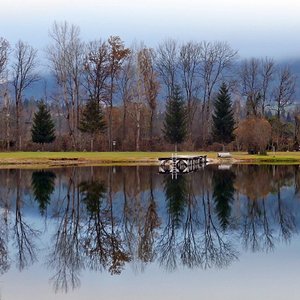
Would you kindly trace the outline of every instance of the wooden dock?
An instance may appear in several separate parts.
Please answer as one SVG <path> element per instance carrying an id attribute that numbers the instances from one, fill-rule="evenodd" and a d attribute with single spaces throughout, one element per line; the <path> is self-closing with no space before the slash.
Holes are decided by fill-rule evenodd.
<path id="1" fill-rule="evenodd" d="M 202 156 L 182 155 L 177 155 L 175 154 L 171 156 L 173 157 L 166 157 L 160 158 L 158 159 L 160 163 L 159 169 L 159 173 L 187 173 L 195 171 L 202 167 L 207 161 L 207 157 L 206 155 Z"/>

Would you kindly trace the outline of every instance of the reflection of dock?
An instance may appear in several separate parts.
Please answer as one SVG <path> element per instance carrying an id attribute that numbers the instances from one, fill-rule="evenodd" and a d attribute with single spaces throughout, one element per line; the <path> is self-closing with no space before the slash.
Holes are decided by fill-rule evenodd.
<path id="1" fill-rule="evenodd" d="M 207 157 L 206 155 L 202 156 L 182 155 L 176 155 L 176 154 L 171 157 L 167 157 L 161 158 L 158 159 L 160 163 L 159 170 L 160 173 L 187 173 L 195 171 L 202 167 L 207 161 Z"/>

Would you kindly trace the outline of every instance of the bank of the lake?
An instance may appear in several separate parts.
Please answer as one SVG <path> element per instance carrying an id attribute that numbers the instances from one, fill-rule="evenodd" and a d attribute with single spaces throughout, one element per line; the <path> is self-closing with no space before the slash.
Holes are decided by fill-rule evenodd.
<path id="1" fill-rule="evenodd" d="M 42 167 L 53 166 L 84 165 L 106 165 L 110 164 L 127 165 L 158 165 L 158 157 L 163 157 L 172 156 L 172 152 L 0 152 L 0 167 L 11 166 L 20 166 L 25 167 L 34 165 Z M 300 152 L 283 152 L 269 153 L 266 155 L 250 155 L 245 152 L 231 152 L 231 158 L 223 159 L 218 158 L 218 152 L 181 152 L 177 155 L 207 155 L 208 161 L 211 163 L 253 163 L 300 164 Z"/>

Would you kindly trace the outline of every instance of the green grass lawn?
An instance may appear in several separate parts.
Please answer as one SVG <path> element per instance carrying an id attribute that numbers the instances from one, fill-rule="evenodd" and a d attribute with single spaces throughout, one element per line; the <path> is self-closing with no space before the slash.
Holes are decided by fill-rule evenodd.
<path id="1" fill-rule="evenodd" d="M 74 163 L 75 161 L 83 163 L 91 164 L 95 163 L 99 164 L 110 163 L 157 163 L 157 158 L 171 156 L 173 152 L 0 152 L 0 164 L 42 164 L 40 163 L 50 164 L 56 161 Z M 233 159 L 243 162 L 268 163 L 300 163 L 300 152 L 284 152 L 268 153 L 268 155 L 250 155 L 245 152 L 231 152 Z M 183 155 L 187 154 L 194 155 L 205 155 L 209 158 L 217 159 L 217 152 L 179 152 L 178 155 Z"/>

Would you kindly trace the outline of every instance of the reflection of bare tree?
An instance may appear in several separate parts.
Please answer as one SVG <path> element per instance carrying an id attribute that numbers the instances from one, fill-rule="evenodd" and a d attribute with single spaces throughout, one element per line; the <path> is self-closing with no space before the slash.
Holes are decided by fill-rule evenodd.
<path id="1" fill-rule="evenodd" d="M 8 252 L 6 240 L 1 237 L 0 240 L 0 274 L 3 274 L 7 272 L 10 266 L 8 260 Z"/>
<path id="2" fill-rule="evenodd" d="M 55 206 L 53 198 L 51 208 L 55 207 L 54 216 L 59 218 L 48 263 L 52 270 L 54 289 L 66 291 L 80 285 L 80 273 L 83 268 L 99 271 L 107 271 L 113 274 L 120 274 L 133 258 L 137 264 L 133 266 L 143 268 L 149 263 L 155 261 L 167 270 L 173 270 L 180 266 L 191 268 L 200 267 L 205 268 L 226 267 L 239 257 L 235 248 L 234 237 L 241 237 L 246 249 L 251 251 L 271 251 L 280 240 L 291 241 L 297 229 L 297 210 L 299 203 L 286 198 L 286 192 L 290 193 L 289 170 L 295 171 L 290 167 L 265 167 L 260 170 L 252 167 L 248 169 L 244 166 L 233 166 L 230 171 L 238 174 L 235 185 L 239 190 L 240 199 L 236 199 L 237 192 L 228 187 L 223 190 L 223 179 L 228 184 L 223 170 L 218 181 L 213 177 L 218 170 L 212 166 L 207 166 L 205 170 L 192 174 L 187 174 L 174 181 L 155 175 L 152 170 L 148 174 L 148 169 L 136 168 L 117 169 L 116 173 L 112 170 L 96 168 L 89 173 L 88 168 L 63 170 L 70 178 L 63 175 L 59 169 L 55 183 L 61 185 L 55 190 L 60 200 Z M 18 256 L 18 263 L 20 270 L 36 260 L 35 240 L 39 233 L 27 224 L 24 214 L 25 198 L 23 194 L 30 185 L 30 176 L 24 176 L 23 171 L 10 171 L 9 176 L 19 176 L 9 181 L 6 188 L 0 176 L 0 203 L 1 207 L 0 224 L 0 274 L 8 270 L 8 242 L 7 231 L 13 230 Z M 261 194 L 256 186 L 252 194 L 249 177 L 272 177 L 263 181 L 268 184 Z M 164 190 L 166 197 L 166 209 L 162 211 L 160 199 L 155 196 L 159 194 L 156 189 Z M 10 212 L 16 200 L 15 214 Z M 230 195 L 227 203 L 222 202 L 224 197 Z M 12 227 L 6 228 L 10 221 L 13 216 Z M 220 196 L 220 200 L 216 201 L 216 196 Z M 62 199 L 58 194 L 60 190 Z"/>
<path id="3" fill-rule="evenodd" d="M 211 199 L 211 193 L 209 189 L 203 189 L 202 196 L 202 213 L 200 213 L 200 207 L 197 207 L 198 202 L 193 192 L 192 181 L 187 177 L 181 177 L 183 181 L 175 182 L 177 181 L 164 182 L 169 186 L 165 186 L 166 197 L 172 204 L 169 208 L 169 212 L 168 221 L 163 231 L 162 237 L 158 244 L 160 256 L 160 263 L 170 270 L 176 269 L 178 262 L 178 254 L 182 265 L 190 268 L 198 266 L 205 268 L 217 267 L 221 268 L 229 265 L 233 260 L 237 259 L 237 251 L 222 229 L 218 227 L 219 223 L 216 217 L 214 207 L 214 203 Z M 203 225 L 200 221 L 200 215 L 203 215 Z M 180 186 L 181 191 L 177 190 Z M 181 223 L 182 228 L 178 227 Z M 178 198 L 180 194 L 181 199 Z"/>
<path id="4" fill-rule="evenodd" d="M 66 197 L 63 202 L 66 202 L 66 206 L 62 210 L 61 220 L 57 231 L 54 238 L 54 249 L 50 255 L 49 266 L 54 269 L 56 273 L 54 275 L 51 279 L 54 284 L 54 289 L 57 291 L 61 290 L 67 292 L 71 286 L 74 290 L 80 283 L 79 274 L 84 265 L 83 264 L 83 259 L 80 247 L 79 234 L 80 236 L 80 203 L 76 193 L 75 182 L 75 168 L 72 175 L 69 180 L 68 188 Z"/>
<path id="5" fill-rule="evenodd" d="M 160 241 L 158 242 L 159 246 L 158 254 L 159 253 L 160 254 L 159 259 L 160 264 L 166 268 L 166 269 L 171 271 L 176 269 L 177 267 L 177 253 L 176 249 L 177 243 L 176 238 L 177 240 L 176 231 L 176 227 L 173 221 L 172 222 L 172 218 L 169 214 L 167 223 L 162 233 L 162 237 Z"/>
<path id="6" fill-rule="evenodd" d="M 294 171 L 294 183 L 295 191 L 295 195 L 298 195 L 300 190 L 300 178 L 299 165 L 295 165 L 294 167 L 293 165 Z"/>
<path id="7" fill-rule="evenodd" d="M 108 217 L 109 222 L 109 226 L 106 228 L 111 230 L 108 235 L 109 251 L 110 264 L 109 271 L 112 274 L 120 274 L 126 262 L 130 261 L 130 255 L 123 247 L 122 239 L 121 239 L 119 230 L 116 228 L 116 224 L 113 212 L 113 196 L 112 192 L 113 186 L 113 180 L 112 167 L 109 170 L 109 186 L 108 193 L 109 219 Z"/>
<path id="8" fill-rule="evenodd" d="M 282 201 L 281 195 L 281 191 L 278 183 L 277 192 L 277 209 L 276 216 L 278 220 L 280 233 L 281 238 L 288 243 L 291 239 L 292 233 L 296 232 L 296 226 L 295 217 L 291 209 L 286 205 L 286 201 Z"/>
<path id="9" fill-rule="evenodd" d="M 201 260 L 203 268 L 219 267 L 220 268 L 228 266 L 232 261 L 237 259 L 238 254 L 234 247 L 230 241 L 225 239 L 226 235 L 222 235 L 221 230 L 218 229 L 214 222 L 213 213 L 213 204 L 210 199 L 210 192 L 207 190 L 206 197 L 203 193 L 202 200 L 204 216 L 204 221 L 203 238 L 201 242 L 202 247 L 201 250 Z"/>
<path id="10" fill-rule="evenodd" d="M 107 218 L 108 210 L 102 207 L 106 191 L 105 187 L 103 182 L 91 181 L 89 182 L 84 182 L 80 183 L 80 190 L 83 195 L 82 200 L 86 205 L 88 216 L 87 224 L 85 226 L 85 230 L 83 240 L 83 244 L 84 250 L 89 259 L 88 262 L 88 266 L 93 270 L 101 270 L 107 266 L 108 262 L 108 251 L 105 245 L 105 239 L 106 233 L 105 228 L 107 224 L 105 224 Z"/>
<path id="11" fill-rule="evenodd" d="M 9 181 L 9 170 L 6 170 L 5 175 L 5 184 L 4 186 L 5 188 L 0 195 L 0 205 L 3 210 L 3 215 L 1 215 L 0 232 L 0 274 L 5 274 L 3 273 L 7 272 L 10 267 L 9 261 L 8 244 L 8 236 L 9 232 L 8 223 L 8 214 L 10 210 L 9 205 L 10 194 Z M 6 191 L 4 194 L 4 190 Z M 4 180 L 1 181 L 4 182 Z"/>
<path id="12" fill-rule="evenodd" d="M 150 177 L 150 186 L 149 203 L 145 218 L 145 222 L 143 228 L 139 245 L 138 255 L 140 259 L 144 262 L 150 262 L 154 260 L 155 254 L 154 244 L 155 238 L 155 229 L 159 227 L 160 223 L 157 211 L 156 203 L 154 198 L 153 189 L 153 183 L 152 172 L 149 177 Z"/>
<path id="13" fill-rule="evenodd" d="M 263 199 L 259 201 L 253 201 L 249 199 L 248 202 L 247 211 L 245 212 L 244 221 L 241 232 L 244 243 L 245 249 L 251 249 L 252 252 L 263 250 L 267 251 L 273 250 L 274 246 L 274 235 L 273 231 L 270 226 L 265 204 L 265 200 Z"/>
<path id="14" fill-rule="evenodd" d="M 17 178 L 16 183 L 16 207 L 15 214 L 14 233 L 16 241 L 17 249 L 18 253 L 17 254 L 17 260 L 18 268 L 21 270 L 36 261 L 36 247 L 34 243 L 34 239 L 38 237 L 39 231 L 34 229 L 23 220 L 22 211 L 22 204 L 20 188 L 20 184 L 22 173 L 21 175 L 21 170 L 18 170 Z"/>
<path id="15" fill-rule="evenodd" d="M 192 181 L 188 180 L 186 213 L 185 220 L 183 223 L 183 240 L 181 250 L 180 249 L 182 264 L 190 268 L 195 267 L 200 265 L 201 263 L 200 247 L 199 242 L 196 237 L 196 231 L 200 223 L 197 217 L 198 216 L 197 212 L 196 203 L 196 199 L 193 190 Z"/>
<path id="16" fill-rule="evenodd" d="M 270 225 L 269 222 L 269 220 L 266 208 L 265 199 L 262 199 L 262 222 L 264 242 L 264 246 L 263 247 L 266 251 L 267 252 L 274 249 L 274 241 L 273 230 Z"/>
<path id="17" fill-rule="evenodd" d="M 162 237 L 158 244 L 159 248 L 160 257 L 159 258 L 160 264 L 165 266 L 169 270 L 175 270 L 177 266 L 177 248 L 179 237 L 180 230 L 187 201 L 187 184 L 185 176 L 180 176 L 174 180 L 169 176 L 165 178 L 165 185 L 164 187 L 166 198 L 168 214 L 168 219 L 165 227 L 162 233 Z"/>
<path id="18" fill-rule="evenodd" d="M 8 230 L 7 223 L 3 220 L 1 218 L 0 231 L 0 274 L 3 274 L 7 272 L 10 266 L 9 264 L 8 257 L 8 249 L 7 240 Z"/>

